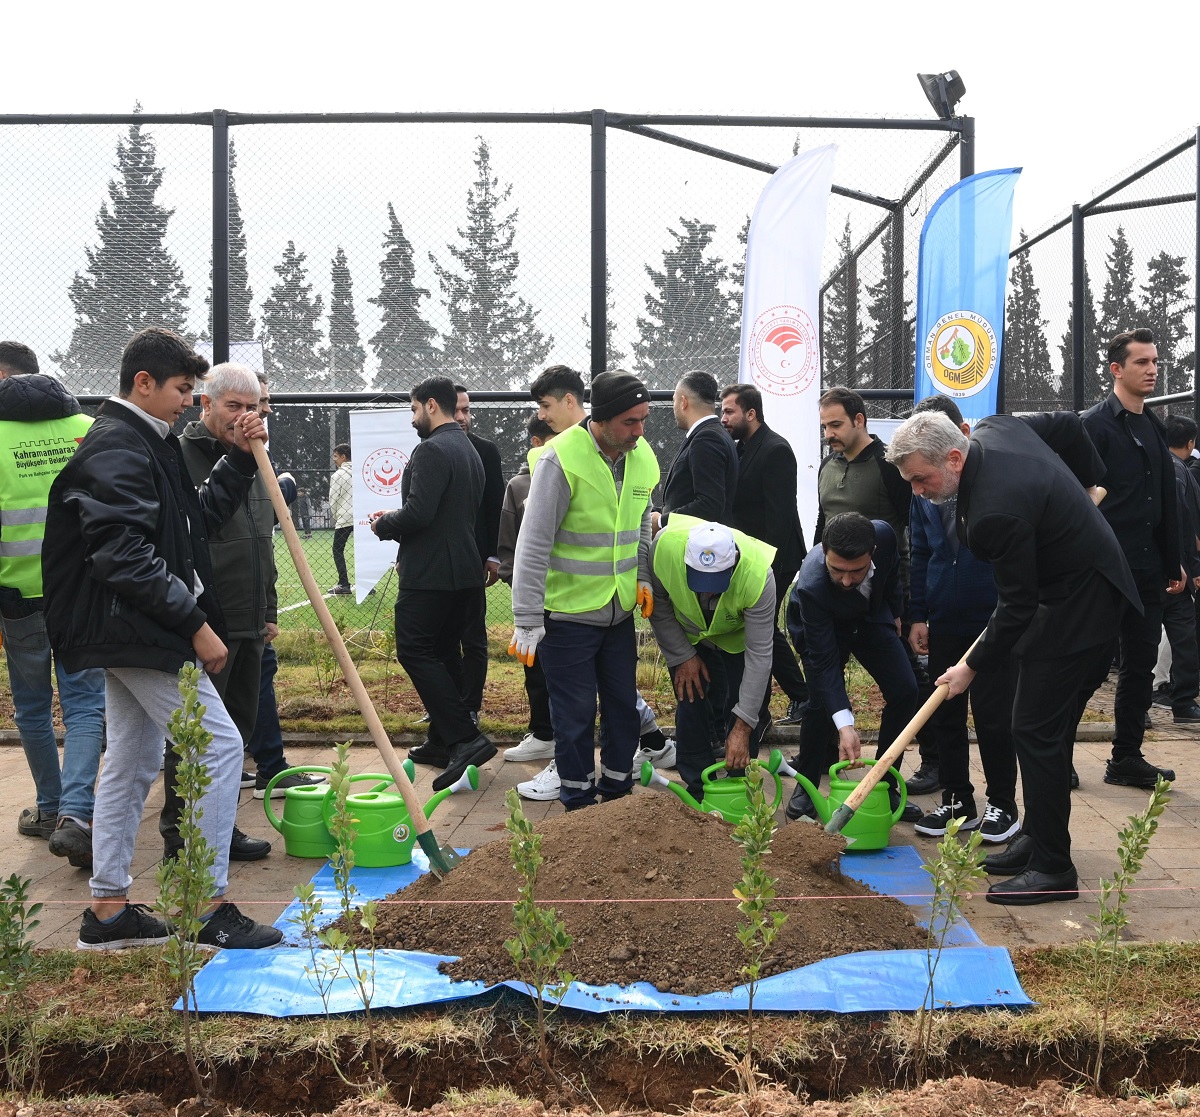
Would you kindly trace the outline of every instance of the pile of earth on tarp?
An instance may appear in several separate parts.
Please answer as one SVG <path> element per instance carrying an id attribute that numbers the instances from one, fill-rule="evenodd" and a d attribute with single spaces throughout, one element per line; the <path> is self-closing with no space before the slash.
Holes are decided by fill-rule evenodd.
<path id="1" fill-rule="evenodd" d="M 642 792 L 616 801 L 547 819 L 536 827 L 543 840 L 535 894 L 538 903 L 555 907 L 574 942 L 561 967 L 580 981 L 595 985 L 649 982 L 663 992 L 695 995 L 742 985 L 746 954 L 735 931 L 742 917 L 732 892 L 742 878 L 741 853 L 730 823 L 688 807 L 672 794 Z M 788 824 L 777 832 L 764 866 L 777 881 L 775 908 L 788 916 L 764 961 L 764 977 L 855 951 L 920 948 L 927 942 L 907 906 L 842 875 L 837 864 L 845 841 L 807 822 Z M 513 935 L 512 910 L 519 884 L 507 835 L 474 850 L 441 883 L 429 873 L 380 904 L 375 946 L 459 956 L 442 968 L 454 979 L 492 983 L 517 977 L 503 941 Z"/>

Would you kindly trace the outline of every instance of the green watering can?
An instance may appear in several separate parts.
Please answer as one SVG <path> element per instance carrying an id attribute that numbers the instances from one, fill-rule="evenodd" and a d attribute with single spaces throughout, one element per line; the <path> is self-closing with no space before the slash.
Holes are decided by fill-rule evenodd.
<path id="1" fill-rule="evenodd" d="M 888 770 L 896 779 L 900 795 L 899 802 L 894 810 L 890 807 L 889 788 L 882 780 L 873 787 L 850 820 L 841 831 L 847 842 L 847 849 L 853 851 L 868 851 L 888 847 L 891 826 L 900 819 L 907 801 L 907 787 L 899 772 L 893 767 Z M 853 763 L 872 766 L 876 763 L 870 759 L 857 762 L 842 761 L 830 767 L 830 791 L 828 797 L 822 796 L 816 787 L 800 773 L 793 773 L 797 781 L 809 795 L 822 824 L 828 823 L 834 814 L 858 785 L 856 780 L 840 778 L 839 773 Z"/>
<path id="2" fill-rule="evenodd" d="M 267 819 L 275 829 L 283 835 L 286 854 L 302 858 L 326 858 L 334 851 L 334 843 L 326 824 L 323 807 L 332 789 L 328 783 L 303 785 L 285 789 L 282 817 L 273 810 L 271 793 L 277 782 L 287 776 L 307 772 L 316 772 L 329 776 L 332 770 L 327 766 L 306 765 L 289 768 L 279 773 L 270 780 L 264 796 L 264 807 Z M 392 783 L 391 777 L 384 774 L 366 773 L 351 777 L 352 781 L 375 781 L 374 791 L 382 790 Z M 412 777 L 416 770 L 411 761 L 405 760 L 406 772 Z"/>
<path id="3" fill-rule="evenodd" d="M 687 805 L 702 812 L 718 814 L 727 821 L 736 824 L 741 821 L 747 806 L 746 781 L 744 777 L 719 777 L 715 774 L 725 769 L 723 760 L 708 767 L 702 772 L 703 800 L 698 802 L 688 791 L 685 785 L 667 779 L 648 761 L 642 764 L 640 779 L 641 785 L 661 787 L 671 791 Z M 791 773 L 779 750 L 772 750 L 765 764 L 758 760 L 751 760 L 749 764 L 764 769 L 764 790 L 769 795 L 768 774 L 774 781 L 774 798 L 770 810 L 777 810 L 782 800 L 783 787 L 779 772 Z"/>
<path id="4" fill-rule="evenodd" d="M 400 793 L 383 790 L 394 781 L 387 775 L 381 783 L 367 791 L 348 794 L 346 801 L 347 811 L 353 819 L 356 834 L 351 846 L 356 867 L 389 867 L 411 863 L 416 833 Z M 479 785 L 479 769 L 470 764 L 457 782 L 437 792 L 422 805 L 427 819 L 445 798 L 459 790 L 477 790 Z M 327 829 L 332 819 L 335 803 L 333 794 L 328 794 L 322 805 L 323 821 Z M 411 766 L 411 761 L 406 759 L 404 763 Z"/>

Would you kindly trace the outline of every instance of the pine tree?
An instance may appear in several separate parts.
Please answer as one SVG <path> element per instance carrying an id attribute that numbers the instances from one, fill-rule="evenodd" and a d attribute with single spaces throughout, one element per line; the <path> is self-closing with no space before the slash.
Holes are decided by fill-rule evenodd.
<path id="1" fill-rule="evenodd" d="M 1088 270 L 1085 262 L 1084 271 L 1084 338 L 1083 351 L 1089 366 L 1084 370 L 1083 383 L 1084 391 L 1082 403 L 1086 407 L 1106 397 L 1111 385 L 1105 368 L 1099 339 L 1096 308 Z M 1073 299 L 1068 306 L 1067 327 L 1060 344 L 1060 352 L 1063 364 L 1063 378 L 1060 391 L 1064 399 L 1071 400 L 1073 391 Z"/>
<path id="2" fill-rule="evenodd" d="M 1185 391 L 1190 385 L 1178 374 L 1195 369 L 1195 345 L 1189 351 L 1185 347 L 1189 335 L 1188 320 L 1196 304 L 1187 300 L 1190 278 L 1183 269 L 1184 256 L 1172 256 L 1164 250 L 1147 262 L 1149 283 L 1141 287 L 1144 296 L 1138 325 L 1146 325 L 1154 332 L 1161 369 L 1165 375 L 1159 386 L 1162 391 Z"/>
<path id="3" fill-rule="evenodd" d="M 850 221 L 847 216 L 843 233 L 838 242 L 840 253 L 836 278 L 827 289 L 822 320 L 823 335 L 822 339 L 823 381 L 828 384 L 838 384 L 855 387 L 858 382 L 856 365 L 861 331 L 859 308 L 861 304 L 861 282 L 858 277 L 857 262 L 853 248 Z"/>
<path id="4" fill-rule="evenodd" d="M 881 235 L 880 277 L 875 283 L 865 286 L 868 299 L 866 310 L 872 333 L 871 345 L 858 367 L 858 387 L 895 388 L 905 386 L 915 370 L 915 351 L 906 324 L 912 300 L 903 298 L 903 282 L 908 278 L 908 270 L 903 270 L 900 277 L 901 289 L 897 305 L 893 305 L 893 247 L 892 228 L 890 224 Z M 896 331 L 902 331 L 899 338 L 894 336 Z M 897 368 L 896 353 L 900 354 Z"/>
<path id="5" fill-rule="evenodd" d="M 1018 253 L 1014 261 L 1007 304 L 1004 338 L 1005 400 L 1008 410 L 1045 410 L 1056 397 L 1052 382 L 1052 370 L 1045 333 L 1049 321 L 1042 317 L 1040 294 L 1034 278 L 1030 255 L 1028 251 Z M 1020 244 L 1027 242 L 1027 235 L 1021 229 Z"/>
<path id="6" fill-rule="evenodd" d="M 332 263 L 329 323 L 329 344 L 327 352 L 329 376 L 329 391 L 361 392 L 365 386 L 363 371 L 366 354 L 362 346 L 353 301 L 352 280 L 344 250 L 339 245 Z"/>
<path id="7" fill-rule="evenodd" d="M 379 295 L 368 301 L 381 309 L 381 325 L 369 342 L 378 361 L 376 388 L 405 390 L 439 369 L 440 354 L 434 345 L 436 331 L 420 314 L 420 301 L 430 297 L 430 291 L 415 284 L 415 267 L 412 248 L 395 213 L 393 206 L 388 203 L 389 228 L 383 244 L 385 254 L 379 265 L 381 284 Z"/>
<path id="8" fill-rule="evenodd" d="M 281 262 L 274 269 L 279 279 L 264 302 L 262 315 L 264 360 L 268 373 L 282 381 L 282 387 L 292 390 L 313 389 L 323 382 L 326 371 L 319 322 L 323 312 L 323 297 L 313 294 L 313 286 L 307 282 L 306 255 L 296 251 L 294 241 L 288 241 Z"/>
<path id="9" fill-rule="evenodd" d="M 229 341 L 250 341 L 254 339 L 256 322 L 251 313 L 253 295 L 248 278 L 247 243 L 242 215 L 233 172 L 236 166 L 234 143 L 231 137 L 229 142 L 228 231 L 229 263 Z M 202 336 L 207 340 L 211 339 L 213 330 L 212 311 L 212 277 L 210 268 L 210 291 L 206 298 L 208 329 Z"/>
<path id="10" fill-rule="evenodd" d="M 86 248 L 87 268 L 83 274 L 76 272 L 68 291 L 77 319 L 67 351 L 52 355 L 78 392 L 111 388 L 112 373 L 119 365 L 122 351 L 135 332 L 150 326 L 168 327 L 186 333 L 188 286 L 184 284 L 181 269 L 163 244 L 172 212 L 155 201 L 164 170 L 156 165 L 156 144 L 137 122 L 117 144 L 116 176 L 108 183 L 108 202 L 102 205 L 95 223 L 100 240 L 95 248 Z"/>
<path id="11" fill-rule="evenodd" d="M 475 157 L 477 177 L 469 191 L 467 227 L 458 229 L 462 244 L 446 246 L 459 270 L 442 266 L 431 252 L 430 259 L 437 273 L 451 327 L 444 337 L 444 367 L 446 374 L 459 378 L 470 386 L 528 384 L 549 353 L 554 341 L 535 326 L 536 310 L 516 292 L 519 254 L 513 247 L 519 210 L 515 209 L 502 216 L 500 212 L 510 199 L 512 184 L 500 188 L 498 178 L 491 173 L 489 145 L 480 136 Z"/>
<path id="12" fill-rule="evenodd" d="M 709 371 L 721 382 L 728 382 L 738 367 L 741 314 L 740 306 L 735 307 L 723 285 L 729 281 L 729 269 L 717 255 L 706 255 L 716 226 L 694 219 L 679 218 L 683 231 L 667 230 L 675 243 L 663 251 L 663 268 L 659 272 L 645 265 L 655 291 L 645 294 L 646 316 L 636 319 L 640 335 L 634 346 L 634 367 L 652 389 L 672 387 L 684 373 L 692 370 Z"/>
<path id="13" fill-rule="evenodd" d="M 1097 339 L 1101 345 L 1118 333 L 1135 327 L 1140 319 L 1134 297 L 1134 265 L 1132 253 L 1122 226 L 1118 228 L 1111 240 L 1111 250 L 1106 259 L 1108 272 L 1100 305 L 1097 327 Z"/>

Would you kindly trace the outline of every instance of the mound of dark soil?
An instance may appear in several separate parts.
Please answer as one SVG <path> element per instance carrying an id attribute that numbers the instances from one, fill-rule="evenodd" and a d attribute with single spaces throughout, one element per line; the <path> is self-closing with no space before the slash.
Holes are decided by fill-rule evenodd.
<path id="1" fill-rule="evenodd" d="M 662 991 L 692 995 L 730 988 L 744 981 L 738 971 L 747 959 L 735 931 L 742 918 L 732 891 L 742 878 L 741 848 L 732 838 L 733 827 L 718 817 L 696 811 L 669 794 L 643 793 L 548 820 L 536 827 L 543 837 L 536 895 L 539 902 L 556 908 L 574 942 L 562 968 L 590 984 L 650 982 Z M 926 941 L 906 906 L 840 874 L 837 864 L 845 842 L 808 823 L 784 826 L 775 836 L 766 867 L 777 880 L 775 908 L 788 916 L 766 960 L 764 976 L 858 950 L 920 948 Z M 461 956 L 444 968 L 454 979 L 494 982 L 515 976 L 503 943 L 512 934 L 511 905 L 517 897 L 518 883 L 506 836 L 475 850 L 441 883 L 429 873 L 380 905 L 376 945 Z"/>

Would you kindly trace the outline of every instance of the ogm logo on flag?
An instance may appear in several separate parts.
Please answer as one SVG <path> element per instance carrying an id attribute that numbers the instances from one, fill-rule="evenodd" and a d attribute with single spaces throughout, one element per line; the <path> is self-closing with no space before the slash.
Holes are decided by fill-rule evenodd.
<path id="1" fill-rule="evenodd" d="M 364 461 L 362 468 L 362 479 L 369 490 L 378 495 L 385 496 L 399 496 L 400 490 L 399 484 L 404 470 L 408 463 L 408 456 L 396 448 L 384 447 L 373 452 Z"/>
<path id="2" fill-rule="evenodd" d="M 924 366 L 928 376 L 949 395 L 958 398 L 973 396 L 983 390 L 991 380 L 996 370 L 998 350 L 994 328 L 984 316 L 974 312 L 957 310 L 944 315 L 937 320 L 926 337 L 924 348 Z"/>
<path id="3" fill-rule="evenodd" d="M 750 333 L 747 353 L 754 381 L 766 393 L 777 396 L 794 396 L 802 393 L 814 382 L 819 366 L 817 335 L 811 318 L 804 310 L 793 305 L 781 304 L 762 312 L 755 320 Z"/>

